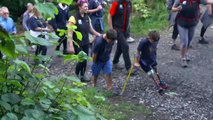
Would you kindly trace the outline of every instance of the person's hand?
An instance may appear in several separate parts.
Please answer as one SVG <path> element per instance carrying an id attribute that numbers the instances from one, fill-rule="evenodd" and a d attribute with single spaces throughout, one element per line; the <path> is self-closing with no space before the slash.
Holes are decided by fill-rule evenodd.
<path id="1" fill-rule="evenodd" d="M 179 5 L 177 8 L 178 11 L 182 10 L 182 5 Z"/>
<path id="2" fill-rule="evenodd" d="M 133 64 L 135 66 L 133 67 L 140 68 L 140 64 L 136 62 Z"/>
<path id="3" fill-rule="evenodd" d="M 100 5 L 96 8 L 99 10 L 103 9 L 102 8 L 102 5 Z"/>

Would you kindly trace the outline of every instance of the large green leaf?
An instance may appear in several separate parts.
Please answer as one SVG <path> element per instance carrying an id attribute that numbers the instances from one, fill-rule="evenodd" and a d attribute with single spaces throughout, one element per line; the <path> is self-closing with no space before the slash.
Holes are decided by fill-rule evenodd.
<path id="1" fill-rule="evenodd" d="M 45 115 L 43 111 L 35 109 L 29 109 L 24 111 L 25 116 L 29 118 L 33 118 L 37 120 L 39 117 L 39 120 L 44 120 L 45 119 Z"/>
<path id="2" fill-rule="evenodd" d="M 43 15 L 43 17 L 47 19 L 50 18 L 54 18 L 56 13 L 57 14 L 58 14 L 58 10 L 56 6 L 52 3 L 48 2 L 49 3 L 45 2 L 47 3 L 36 3 L 35 7 L 37 8 L 39 12 Z"/>
<path id="3" fill-rule="evenodd" d="M 16 51 L 20 54 L 27 54 L 28 53 L 27 48 L 26 46 L 19 44 L 17 45 L 16 46 Z"/>
<path id="4" fill-rule="evenodd" d="M 91 111 L 87 108 L 83 106 L 76 106 L 76 107 L 72 109 L 73 113 L 78 116 L 78 120 L 96 120 L 96 118 L 94 112 Z"/>
<path id="5" fill-rule="evenodd" d="M 7 80 L 7 84 L 8 83 L 12 85 L 23 89 L 24 87 L 19 81 L 15 80 Z"/>
<path id="6" fill-rule="evenodd" d="M 36 119 L 28 117 L 24 117 L 20 120 L 36 120 Z"/>
<path id="7" fill-rule="evenodd" d="M 8 113 L 2 117 L 1 120 L 18 120 L 18 117 L 13 113 Z"/>
<path id="8" fill-rule="evenodd" d="M 21 60 L 16 59 L 16 60 L 13 62 L 17 64 L 18 68 L 18 70 L 23 69 L 29 73 L 31 73 L 31 70 L 27 63 Z"/>
<path id="9" fill-rule="evenodd" d="M 10 40 L 5 40 L 3 44 L 2 42 L 0 45 L 0 51 L 2 51 L 7 57 L 11 57 L 15 58 L 16 57 L 15 50 L 15 45 L 13 40 L 9 39 Z"/>
<path id="10" fill-rule="evenodd" d="M 52 43 L 51 43 L 47 40 L 43 38 L 39 37 L 36 37 L 32 36 L 28 31 L 24 33 L 26 38 L 32 43 L 46 46 L 51 46 L 54 44 Z"/>
<path id="11" fill-rule="evenodd" d="M 21 99 L 17 94 L 13 93 L 6 93 L 8 94 L 3 94 L 1 97 L 2 100 L 6 102 L 8 102 L 12 104 L 15 104 L 21 101 Z"/>
<path id="12" fill-rule="evenodd" d="M 50 107 L 51 103 L 50 99 L 42 98 L 39 100 L 40 105 L 44 108 L 46 109 Z"/>
<path id="13" fill-rule="evenodd" d="M 31 98 L 24 98 L 21 102 L 22 105 L 35 105 L 34 99 L 33 101 Z"/>
<path id="14" fill-rule="evenodd" d="M 1 101 L 0 99 L 0 104 L 4 109 L 5 107 L 5 110 L 11 111 L 11 105 L 8 103 L 4 101 Z"/>
<path id="15" fill-rule="evenodd" d="M 72 0 L 58 0 L 59 3 L 64 3 L 68 5 L 72 5 L 70 4 L 74 1 Z"/>
<path id="16" fill-rule="evenodd" d="M 73 31 L 76 33 L 77 37 L 78 40 L 82 41 L 83 36 L 82 36 L 81 32 L 77 31 Z"/>

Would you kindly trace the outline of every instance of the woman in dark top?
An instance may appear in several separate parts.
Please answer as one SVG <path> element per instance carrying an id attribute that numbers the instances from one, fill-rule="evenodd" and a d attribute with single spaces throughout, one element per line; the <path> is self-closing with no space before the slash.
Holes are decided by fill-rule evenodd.
<path id="1" fill-rule="evenodd" d="M 28 22 L 29 24 L 30 34 L 35 37 L 40 37 L 46 39 L 47 39 L 47 36 L 46 35 L 49 30 L 47 27 L 47 25 L 45 21 L 42 17 L 38 10 L 34 7 L 33 10 L 32 14 L 29 19 Z M 43 45 L 37 45 L 37 49 L 36 50 L 35 55 L 37 55 L 41 53 L 42 55 L 46 55 L 47 53 L 47 47 Z"/>
<path id="2" fill-rule="evenodd" d="M 68 32 L 69 47 L 69 52 L 77 54 L 81 51 L 84 51 L 88 56 L 89 46 L 89 34 L 90 32 L 95 35 L 98 36 L 100 36 L 100 34 L 94 30 L 91 24 L 91 21 L 88 15 L 87 16 L 88 5 L 88 1 L 86 0 L 78 0 L 77 4 L 79 8 L 79 10 L 75 15 L 70 17 L 68 25 L 70 26 L 75 25 L 77 26 L 77 29 L 74 31 L 78 31 L 81 32 L 82 36 L 82 40 L 79 40 L 75 32 L 72 31 L 74 30 L 69 29 Z M 88 77 L 85 76 L 86 66 L 87 66 L 87 62 L 86 60 L 82 62 L 78 62 L 76 66 L 75 72 L 78 77 L 79 77 L 82 82 L 87 82 L 89 81 Z M 80 46 L 78 46 L 74 44 L 73 43 L 74 40 Z"/>

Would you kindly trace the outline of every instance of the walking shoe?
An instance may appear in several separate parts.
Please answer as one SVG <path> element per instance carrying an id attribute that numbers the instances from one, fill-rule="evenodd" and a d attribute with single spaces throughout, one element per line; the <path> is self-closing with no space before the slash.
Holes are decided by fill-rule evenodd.
<path id="1" fill-rule="evenodd" d="M 181 60 L 181 66 L 184 68 L 188 67 L 188 65 L 186 59 L 185 58 Z"/>
<path id="2" fill-rule="evenodd" d="M 130 74 L 131 75 L 129 76 L 134 76 L 138 74 L 138 71 L 137 70 L 133 68 Z M 128 70 L 127 69 L 126 75 L 129 75 L 130 70 L 131 68 Z"/>
<path id="3" fill-rule="evenodd" d="M 159 85 L 162 89 L 168 89 L 169 87 L 164 81 L 160 80 Z"/>
<path id="4" fill-rule="evenodd" d="M 181 49 L 175 44 L 174 43 L 171 47 L 172 50 L 177 50 L 177 51 Z"/>
<path id="5" fill-rule="evenodd" d="M 204 38 L 200 38 L 202 39 L 199 39 L 198 43 L 203 44 L 208 44 L 208 40 L 207 42 Z"/>
<path id="6" fill-rule="evenodd" d="M 65 55 L 66 55 L 70 53 L 66 50 L 64 50 L 63 53 Z"/>
<path id="7" fill-rule="evenodd" d="M 129 37 L 128 39 L 127 37 L 127 42 L 130 43 L 135 41 L 135 39 L 131 37 Z"/>
<path id="8" fill-rule="evenodd" d="M 190 62 L 191 60 L 187 54 L 185 57 L 185 58 L 187 62 Z"/>
<path id="9" fill-rule="evenodd" d="M 84 75 L 80 76 L 81 83 L 82 82 L 90 82 L 91 80 L 85 75 Z"/>
<path id="10" fill-rule="evenodd" d="M 113 68 L 118 69 L 124 69 L 124 66 L 121 66 L 121 65 L 117 63 L 118 64 L 113 64 Z"/>

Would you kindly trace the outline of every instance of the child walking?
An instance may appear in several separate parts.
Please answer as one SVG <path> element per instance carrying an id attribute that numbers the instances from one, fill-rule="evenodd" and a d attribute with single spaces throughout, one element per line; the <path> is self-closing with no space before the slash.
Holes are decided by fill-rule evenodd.
<path id="1" fill-rule="evenodd" d="M 147 38 L 141 40 L 135 53 L 134 66 L 138 68 L 141 67 L 155 83 L 157 87 L 158 86 L 163 89 L 167 89 L 168 87 L 165 82 L 161 80 L 157 71 L 157 63 L 156 59 L 157 51 L 157 45 L 160 38 L 160 36 L 158 32 L 156 31 L 150 31 Z"/>
<path id="2" fill-rule="evenodd" d="M 93 63 L 91 68 L 92 70 L 93 79 L 93 83 L 94 87 L 96 87 L 98 75 L 99 75 L 101 70 L 103 71 L 103 72 L 106 76 L 107 90 L 111 90 L 112 88 L 112 63 L 110 59 L 110 55 L 112 48 L 114 42 L 117 37 L 117 32 L 115 30 L 111 29 L 109 29 L 106 33 L 96 38 L 93 48 L 92 59 L 93 59 Z"/>

